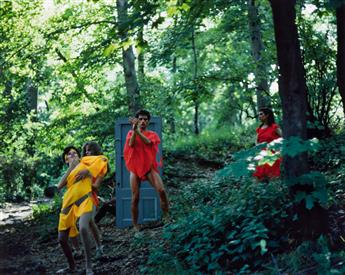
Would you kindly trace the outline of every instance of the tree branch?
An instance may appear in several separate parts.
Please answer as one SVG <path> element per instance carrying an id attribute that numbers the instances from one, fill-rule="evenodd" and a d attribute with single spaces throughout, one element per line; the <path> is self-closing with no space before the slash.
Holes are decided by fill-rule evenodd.
<path id="1" fill-rule="evenodd" d="M 103 24 L 107 24 L 116 25 L 116 21 L 110 20 L 98 20 L 100 21 L 86 22 L 82 24 L 76 25 L 71 26 L 67 28 L 62 28 L 49 33 L 47 35 L 48 38 L 57 34 L 65 33 L 66 32 L 70 30 L 77 29 L 81 29 L 86 28 L 93 25 Z"/>

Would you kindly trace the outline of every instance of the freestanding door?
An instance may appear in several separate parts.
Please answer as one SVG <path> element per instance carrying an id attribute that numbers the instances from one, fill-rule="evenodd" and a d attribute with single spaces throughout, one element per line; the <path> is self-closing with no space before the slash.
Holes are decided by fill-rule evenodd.
<path id="1" fill-rule="evenodd" d="M 128 122 L 128 118 L 121 118 L 116 120 L 115 127 L 116 163 L 116 226 L 122 228 L 127 227 L 132 225 L 131 212 L 131 192 L 129 180 L 129 173 L 126 167 L 123 155 L 123 151 L 127 134 L 131 127 L 130 123 Z M 140 189 L 139 216 L 138 223 L 141 224 L 146 222 L 158 220 L 161 214 L 161 210 L 159 204 L 159 199 L 157 194 L 151 185 L 146 181 L 141 183 Z M 148 129 L 156 132 L 162 140 L 162 123 L 161 118 L 155 117 L 151 117 Z M 159 152 L 157 155 L 157 160 L 159 161 L 162 155 L 162 142 L 159 146 Z M 161 168 L 159 173 L 162 174 Z"/>

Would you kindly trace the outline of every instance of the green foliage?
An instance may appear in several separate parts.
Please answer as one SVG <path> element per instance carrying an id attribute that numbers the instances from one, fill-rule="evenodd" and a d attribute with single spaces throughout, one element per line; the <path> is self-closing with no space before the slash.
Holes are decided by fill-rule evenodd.
<path id="1" fill-rule="evenodd" d="M 273 271 L 269 274 L 276 274 L 278 266 L 278 271 L 289 274 L 301 273 L 306 274 L 343 274 L 345 271 L 344 251 L 337 252 L 331 251 L 330 246 L 325 236 L 321 236 L 317 242 L 306 241 L 301 244 L 295 249 L 288 253 L 277 256 L 275 266 L 269 264 L 266 268 Z"/>
<path id="2" fill-rule="evenodd" d="M 287 140 L 279 139 L 275 140 L 270 143 L 262 143 L 248 149 L 245 149 L 235 153 L 233 156 L 233 161 L 223 169 L 218 172 L 219 177 L 225 176 L 229 176 L 240 177 L 245 176 L 249 177 L 254 173 L 256 165 L 262 165 L 266 163 L 272 165 L 276 160 L 282 156 L 287 156 L 294 157 L 299 154 L 306 152 L 314 153 L 320 148 L 319 143 L 317 139 L 313 139 L 304 141 L 297 137 L 292 137 Z"/>
<path id="3" fill-rule="evenodd" d="M 36 220 L 40 220 L 48 218 L 53 216 L 50 214 L 54 214 L 53 217 L 55 217 L 60 211 L 62 202 L 62 198 L 58 195 L 55 195 L 53 201 L 51 201 L 48 203 L 42 203 L 34 205 L 33 206 L 32 208 L 33 212 L 33 218 Z"/>
<path id="4" fill-rule="evenodd" d="M 344 131 L 330 138 L 326 139 L 320 141 L 320 147 L 319 151 L 311 156 L 311 163 L 313 167 L 318 170 L 323 171 L 329 170 L 330 171 L 338 168 L 345 163 L 345 133 Z"/>
<path id="5" fill-rule="evenodd" d="M 284 221 L 287 216 L 286 211 L 290 205 L 287 200 L 287 189 L 278 182 L 274 182 L 269 185 L 255 183 L 251 181 L 236 182 L 228 178 L 222 181 L 197 182 L 183 188 L 181 194 L 174 203 L 175 207 L 172 209 L 173 215 L 179 217 L 177 221 L 165 227 L 163 237 L 165 241 L 157 248 L 152 251 L 144 270 L 149 273 L 158 268 L 164 268 L 169 264 L 176 263 L 186 271 L 191 272 L 212 273 L 228 270 L 239 271 L 246 266 L 246 271 L 256 269 L 262 265 L 269 252 L 275 251 L 281 245 L 285 245 L 287 235 L 283 234 Z"/>
<path id="6" fill-rule="evenodd" d="M 51 206 L 48 204 L 38 204 L 40 205 L 35 205 L 32 207 L 33 213 L 33 218 L 37 219 L 38 218 L 51 213 Z"/>
<path id="7" fill-rule="evenodd" d="M 341 129 L 342 125 L 337 121 L 341 121 L 343 117 L 341 107 L 338 103 L 340 100 L 340 96 L 337 90 L 336 81 L 336 40 L 330 38 L 335 36 L 336 31 L 336 27 L 331 27 L 334 21 L 334 14 L 322 8 L 322 3 L 318 3 L 321 7 L 307 17 L 300 21 L 298 26 L 301 39 L 303 60 L 305 68 L 305 73 L 307 84 L 308 102 L 311 108 L 308 116 L 309 122 L 309 128 L 316 132 L 323 129 L 327 131 L 330 129 Z M 315 28 L 316 25 L 325 26 L 325 28 Z M 337 118 L 332 120 L 332 116 Z"/>
<path id="8" fill-rule="evenodd" d="M 345 205 L 341 194 L 343 193 L 343 180 L 345 177 L 345 149 L 344 145 L 345 141 L 345 133 L 343 132 L 339 134 L 325 140 L 321 140 L 320 145 L 320 149 L 317 153 L 313 154 L 310 158 L 310 162 L 313 169 L 321 171 L 326 175 L 328 180 L 327 185 L 330 201 L 338 205 Z"/>
<path id="9" fill-rule="evenodd" d="M 151 249 L 148 261 L 140 270 L 145 273 L 166 272 L 173 274 L 208 273 L 220 273 L 229 271 L 239 273 L 250 273 L 259 271 L 264 273 L 275 274 L 279 272 L 293 273 L 304 272 L 311 272 L 321 274 L 343 274 L 345 265 L 343 258 L 345 253 L 332 251 L 325 237 L 321 237 L 317 242 L 304 242 L 298 244 L 302 240 L 294 240 L 291 224 L 293 220 L 292 205 L 301 201 L 305 202 L 306 208 L 310 209 L 317 203 L 329 208 L 330 202 L 327 188 L 327 182 L 324 176 L 318 172 L 312 172 L 288 184 L 278 181 L 272 181 L 268 184 L 257 183 L 250 177 L 243 177 L 239 179 L 234 176 L 236 167 L 231 172 L 223 173 L 232 164 L 220 171 L 218 177 L 211 181 L 205 180 L 182 186 L 179 194 L 175 199 L 170 212 L 175 222 L 164 227 L 163 241 L 157 247 L 157 243 L 151 244 Z M 299 152 L 313 150 L 313 158 L 322 157 L 322 150 L 326 150 L 329 143 L 333 141 L 338 146 L 331 146 L 336 152 L 342 142 L 343 134 L 318 143 L 314 141 L 302 143 L 294 140 L 286 147 Z M 313 186 L 314 191 L 310 193 L 302 192 L 297 193 L 293 201 L 288 192 L 289 184 L 307 183 Z M 261 150 L 261 148 L 253 148 L 235 153 L 235 162 L 250 158 L 255 150 Z M 341 180 L 336 183 L 338 188 L 342 187 Z M 298 243 L 297 248 L 291 246 L 291 242 Z M 293 149 L 294 143 L 298 145 L 296 149 Z M 326 153 L 332 155 L 332 150 Z"/>
<path id="10" fill-rule="evenodd" d="M 189 135 L 183 138 L 176 136 L 168 136 L 165 145 L 168 151 L 189 155 L 194 155 L 209 159 L 225 159 L 229 156 L 229 152 L 237 151 L 241 148 L 246 148 L 252 145 L 254 138 L 252 134 L 252 129 L 242 128 L 239 127 L 235 128 L 225 127 L 217 128 L 206 129 L 198 136 Z"/>

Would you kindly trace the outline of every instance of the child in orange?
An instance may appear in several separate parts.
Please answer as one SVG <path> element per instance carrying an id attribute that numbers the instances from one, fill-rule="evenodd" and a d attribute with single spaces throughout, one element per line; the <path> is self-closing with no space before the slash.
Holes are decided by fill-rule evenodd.
<path id="1" fill-rule="evenodd" d="M 84 170 L 87 170 L 90 175 L 95 178 L 104 176 L 107 170 L 107 159 L 103 156 L 99 156 L 85 157 L 80 160 L 80 155 L 77 149 L 72 146 L 64 148 L 63 157 L 64 161 L 69 167 L 67 171 L 61 179 L 58 185 L 58 189 L 62 189 L 65 185 L 67 189 L 63 198 L 62 207 L 59 219 L 59 224 L 58 228 L 59 234 L 59 241 L 62 247 L 64 253 L 69 263 L 69 268 L 57 271 L 61 273 L 71 272 L 75 271 L 75 264 L 71 250 L 68 244 L 68 237 L 74 238 L 78 235 L 76 224 L 79 218 L 79 228 L 82 242 L 85 254 L 86 274 L 89 275 L 93 274 L 91 260 L 91 247 L 89 239 L 89 228 L 92 218 L 95 206 L 91 197 L 92 193 L 92 181 L 90 176 L 82 177 L 80 179 L 79 173 Z"/>

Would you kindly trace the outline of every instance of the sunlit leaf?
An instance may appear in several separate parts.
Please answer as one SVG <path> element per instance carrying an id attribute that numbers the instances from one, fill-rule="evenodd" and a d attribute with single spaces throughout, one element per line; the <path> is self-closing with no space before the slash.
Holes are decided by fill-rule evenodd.
<path id="1" fill-rule="evenodd" d="M 177 7 L 175 6 L 171 6 L 169 7 L 168 7 L 167 11 L 167 15 L 170 17 L 172 17 L 177 14 L 179 13 L 179 11 Z"/>
<path id="2" fill-rule="evenodd" d="M 190 6 L 186 3 L 183 3 L 181 7 L 184 11 L 188 12 L 190 10 Z"/>
<path id="3" fill-rule="evenodd" d="M 105 49 L 103 53 L 105 57 L 106 56 L 107 57 L 113 53 L 113 52 L 119 48 L 119 45 L 117 44 L 113 44 L 113 43 L 111 44 Z"/>

